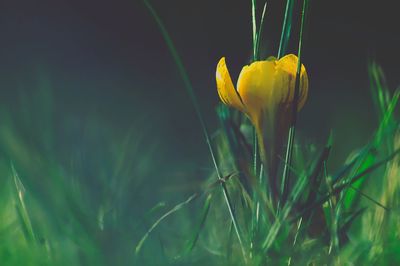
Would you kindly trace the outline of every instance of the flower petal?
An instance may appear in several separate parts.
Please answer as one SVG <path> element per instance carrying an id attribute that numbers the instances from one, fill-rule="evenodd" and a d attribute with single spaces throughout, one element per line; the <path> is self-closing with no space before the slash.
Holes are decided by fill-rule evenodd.
<path id="1" fill-rule="evenodd" d="M 244 66 L 239 76 L 237 85 L 238 91 L 244 103 L 253 122 L 257 120 L 260 113 L 268 107 L 273 105 L 273 98 L 274 84 L 276 68 L 276 61 L 271 58 L 271 60 L 261 61 L 257 61 L 247 66 Z"/>
<path id="2" fill-rule="evenodd" d="M 275 83 L 276 88 L 281 88 L 280 92 L 280 96 L 282 103 L 291 104 L 293 100 L 294 96 L 295 84 L 295 79 L 297 70 L 298 58 L 296 55 L 290 54 L 281 58 L 277 63 L 276 84 Z M 303 63 L 301 67 L 300 80 L 298 104 L 298 111 L 304 106 L 308 93 L 308 78 L 306 70 Z"/>
<path id="3" fill-rule="evenodd" d="M 242 102 L 238 93 L 235 89 L 232 82 L 230 75 L 225 62 L 225 57 L 222 57 L 219 62 L 217 66 L 216 73 L 216 80 L 218 92 L 220 98 L 223 103 L 227 105 L 235 108 L 245 113 L 245 107 Z"/>

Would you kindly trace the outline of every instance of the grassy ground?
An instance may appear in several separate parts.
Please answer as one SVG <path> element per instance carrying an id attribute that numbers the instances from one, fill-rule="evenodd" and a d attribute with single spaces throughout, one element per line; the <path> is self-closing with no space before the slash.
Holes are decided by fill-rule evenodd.
<path id="1" fill-rule="evenodd" d="M 396 113 L 400 92 L 387 87 L 382 69 L 373 61 L 369 65 L 370 90 L 379 124 L 367 143 L 344 158 L 342 166 L 331 170 L 329 159 L 336 146 L 341 146 L 341 140 L 327 135 L 325 145 L 312 145 L 299 134 L 295 135 L 296 123 L 291 126 L 292 135 L 285 146 L 291 156 L 282 156 L 278 172 L 285 184 L 274 198 L 258 155 L 253 126 L 245 115 L 222 104 L 215 110 L 221 126 L 214 132 L 209 132 L 189 78 L 171 39 L 156 12 L 146 1 L 149 11 L 155 19 L 176 63 L 194 107 L 204 134 L 204 144 L 209 148 L 211 169 L 200 173 L 204 182 L 183 184 L 186 194 L 168 182 L 170 175 L 191 175 L 198 170 L 196 165 L 181 165 L 170 158 L 162 135 L 145 128 L 146 121 L 138 120 L 132 128 L 125 131 L 117 130 L 96 115 L 88 115 L 78 121 L 76 116 L 64 114 L 61 122 L 55 119 L 57 112 L 49 86 L 42 83 L 33 95 L 22 93 L 18 101 L 2 107 L 0 121 L 0 265 L 396 265 L 400 264 L 400 226 L 399 221 L 400 187 L 400 133 L 398 117 Z M 307 6 L 303 9 L 288 0 L 278 58 L 283 55 L 292 35 L 299 34 L 298 55 L 300 59 L 302 34 L 291 32 L 291 13 L 304 11 L 302 17 L 306 20 Z M 253 6 L 253 59 L 257 60 L 264 13 Z M 147 200 L 165 197 L 168 201 Z"/>

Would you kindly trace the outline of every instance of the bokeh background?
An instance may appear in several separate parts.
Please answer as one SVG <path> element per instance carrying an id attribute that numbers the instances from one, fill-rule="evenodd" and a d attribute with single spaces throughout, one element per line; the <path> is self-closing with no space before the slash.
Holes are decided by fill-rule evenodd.
<path id="1" fill-rule="evenodd" d="M 138 221 L 146 211 L 160 201 L 174 202 L 184 198 L 207 178 L 212 170 L 210 158 L 193 108 L 171 56 L 154 21 L 141 1 L 133 0 L 97 1 L 87 0 L 38 0 L 34 1 L 15 0 L 0 2 L 0 100 L 3 125 L 12 125 L 14 134 L 2 127 L 2 160 L 7 161 L 15 155 L 14 135 L 35 153 L 15 152 L 25 158 L 19 164 L 24 166 L 24 160 L 37 160 L 30 157 L 51 157 L 61 169 L 71 175 L 79 171 L 80 181 L 90 187 L 89 201 L 94 207 L 110 190 L 112 195 L 124 195 L 118 199 L 128 212 L 126 224 Z M 351 151 L 360 147 L 368 140 L 377 124 L 369 89 L 368 62 L 374 60 L 382 66 L 386 74 L 389 87 L 394 90 L 400 83 L 399 66 L 400 29 L 397 22 L 398 11 L 393 1 L 312 1 L 305 35 L 303 57 L 310 79 L 310 88 L 308 101 L 299 118 L 299 138 L 320 148 L 333 130 L 334 144 L 331 165 L 332 169 L 341 164 Z M 214 0 L 210 1 L 152 0 L 152 4 L 164 22 L 182 58 L 193 84 L 204 116 L 211 133 L 219 127 L 214 111 L 219 101 L 215 86 L 215 66 L 221 56 L 226 56 L 233 77 L 237 77 L 242 66 L 249 63 L 251 56 L 251 1 Z M 270 0 L 268 4 L 260 54 L 266 57 L 276 54 L 284 10 L 284 2 Z M 295 25 L 289 51 L 296 54 L 298 29 Z M 130 176 L 121 182 L 108 176 Z M 119 157 L 125 157 L 123 166 L 119 165 Z M 259 2 L 259 11 L 264 3 Z M 124 190 L 114 188 L 123 186 Z"/>
<path id="2" fill-rule="evenodd" d="M 0 53 L 1 61 L 1 102 L 14 102 L 19 90 L 32 91 L 39 86 L 39 78 L 46 79 L 51 85 L 56 108 L 61 110 L 58 118 L 62 121 L 64 112 L 82 117 L 91 112 L 96 113 L 114 127 L 125 130 L 138 118 L 144 119 L 153 133 L 163 132 L 163 139 L 173 147 L 171 151 L 178 160 L 201 160 L 207 157 L 194 113 L 172 59 L 156 25 L 141 1 L 79 1 L 69 0 L 49 1 L 45 0 L 31 1 L 2 1 L 0 27 L 2 37 Z M 311 81 L 309 100 L 299 120 L 311 141 L 323 139 L 330 129 L 334 129 L 338 138 L 351 135 L 343 149 L 349 150 L 363 143 L 375 125 L 368 88 L 367 60 L 375 60 L 382 65 L 387 75 L 390 88 L 398 85 L 400 31 L 396 22 L 397 11 L 392 1 L 386 0 L 381 2 L 367 1 L 360 2 L 352 1 L 312 1 L 304 47 L 304 59 Z M 215 89 L 214 72 L 216 63 L 221 56 L 226 56 L 233 76 L 237 76 L 242 66 L 248 63 L 251 55 L 250 1 L 202 1 L 194 3 L 190 1 L 155 1 L 151 2 L 159 13 L 171 35 L 190 75 L 207 121 L 213 130 L 217 125 L 214 109 L 219 101 Z M 269 1 L 261 50 L 265 56 L 276 54 L 284 6 L 280 1 Z M 296 52 L 297 37 L 293 35 L 291 52 Z M 347 121 L 357 121 L 358 127 L 349 126 Z M 259 0 L 260 12 L 263 3 Z"/>

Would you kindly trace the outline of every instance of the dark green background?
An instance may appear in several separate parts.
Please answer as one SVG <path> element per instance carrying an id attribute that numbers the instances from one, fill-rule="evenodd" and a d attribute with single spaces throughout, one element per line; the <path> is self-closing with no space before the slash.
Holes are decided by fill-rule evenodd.
<path id="1" fill-rule="evenodd" d="M 171 57 L 154 22 L 141 2 L 121 0 L 113 1 L 44 1 L 15 1 L 2 1 L 0 16 L 0 31 L 2 36 L 0 46 L 0 75 L 1 101 L 5 103 L 13 102 L 17 90 L 30 90 L 37 85 L 37 79 L 39 75 L 49 80 L 54 91 L 55 106 L 80 117 L 88 112 L 95 112 L 117 128 L 126 129 L 137 118 L 145 119 L 151 131 L 161 132 L 177 162 L 182 159 L 203 161 L 207 156 L 197 121 Z M 375 125 L 368 88 L 367 63 L 369 59 L 375 59 L 385 68 L 391 88 L 399 83 L 398 69 L 400 38 L 395 7 L 392 1 L 381 1 L 377 4 L 371 1 L 312 1 L 304 49 L 304 61 L 310 77 L 310 91 L 308 103 L 301 114 L 300 125 L 309 141 L 321 142 L 332 127 L 342 145 L 336 149 L 341 155 L 364 142 L 370 131 Z M 251 53 L 250 1 L 174 1 L 152 1 L 173 38 L 186 66 L 193 83 L 206 119 L 213 131 L 217 125 L 213 110 L 218 102 L 214 81 L 215 64 L 221 56 L 226 56 L 233 76 L 237 76 L 242 65 L 248 64 Z M 279 1 L 269 1 L 262 47 L 264 56 L 276 54 L 284 4 Z M 296 35 L 292 40 L 291 52 L 295 52 Z M 63 120 L 62 111 L 58 119 Z"/>

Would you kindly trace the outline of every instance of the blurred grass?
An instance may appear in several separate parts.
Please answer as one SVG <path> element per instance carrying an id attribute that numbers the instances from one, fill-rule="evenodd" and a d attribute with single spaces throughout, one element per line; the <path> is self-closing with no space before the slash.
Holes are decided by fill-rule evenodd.
<path id="1" fill-rule="evenodd" d="M 166 204 L 156 202 L 165 195 L 170 195 L 171 191 L 167 191 L 168 178 L 176 181 L 178 172 L 194 173 L 185 165 L 167 167 L 171 159 L 165 158 L 164 149 L 165 145 L 160 140 L 163 133 L 155 131 L 150 136 L 146 135 L 157 127 L 149 124 L 140 116 L 133 117 L 129 131 L 113 128 L 109 121 L 100 116 L 90 113 L 78 118 L 71 110 L 57 108 L 56 103 L 61 100 L 54 96 L 50 83 L 39 79 L 38 84 L 32 84 L 29 90 L 21 89 L 12 102 L 2 106 L 0 113 L 0 189 L 1 204 L 0 209 L 0 265 L 127 265 L 134 261 L 133 245 L 141 237 L 140 229 L 147 227 L 148 222 L 143 218 L 159 213 Z M 154 257 L 153 262 L 161 264 L 162 258 Z M 149 208 L 155 204 L 159 207 L 148 213 Z M 164 192 L 158 187 L 154 189 L 158 185 L 165 186 Z M 185 189 L 191 188 L 189 183 Z"/>

